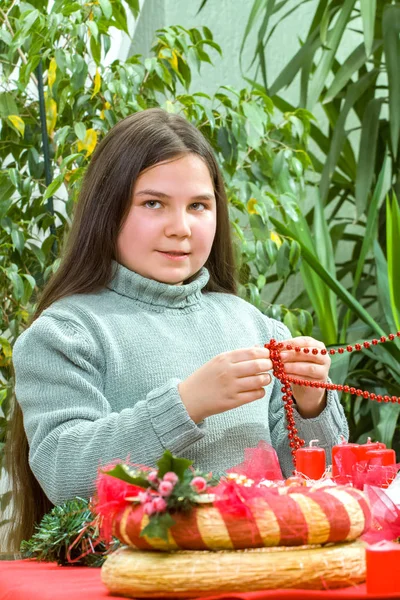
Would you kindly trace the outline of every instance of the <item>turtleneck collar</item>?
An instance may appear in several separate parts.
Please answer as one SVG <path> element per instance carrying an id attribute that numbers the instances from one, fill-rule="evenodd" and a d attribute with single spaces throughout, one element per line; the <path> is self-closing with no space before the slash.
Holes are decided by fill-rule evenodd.
<path id="1" fill-rule="evenodd" d="M 106 287 L 116 292 L 137 301 L 159 307 L 174 308 L 185 308 L 193 305 L 199 302 L 201 298 L 203 289 L 209 281 L 209 272 L 206 267 L 202 267 L 195 277 L 190 283 L 181 285 L 173 285 L 146 278 L 118 263 L 113 261 L 114 276 Z"/>

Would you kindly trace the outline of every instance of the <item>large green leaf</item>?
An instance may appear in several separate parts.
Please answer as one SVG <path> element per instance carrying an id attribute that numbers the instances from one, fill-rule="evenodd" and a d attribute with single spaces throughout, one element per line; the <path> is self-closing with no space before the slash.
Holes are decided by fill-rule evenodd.
<path id="1" fill-rule="evenodd" d="M 270 18 L 274 11 L 275 4 L 275 0 L 267 0 L 265 12 L 260 26 L 258 30 L 257 37 L 258 37 L 257 52 L 259 56 L 259 64 L 261 68 L 264 85 L 266 90 L 268 90 L 267 71 L 266 61 L 265 57 L 264 48 L 264 40 Z"/>
<path id="2" fill-rule="evenodd" d="M 312 57 L 320 46 L 321 42 L 317 30 L 304 44 L 292 59 L 288 63 L 277 77 L 273 83 L 269 88 L 269 93 L 271 97 L 278 93 L 281 89 L 290 85 L 301 68 L 308 63 L 310 56 Z"/>
<path id="3" fill-rule="evenodd" d="M 240 61 L 242 58 L 243 50 L 248 37 L 252 31 L 253 28 L 256 23 L 259 23 L 261 12 L 266 11 L 262 22 L 264 23 L 266 19 L 268 25 L 269 18 L 273 11 L 275 0 L 254 0 L 245 29 L 240 49 Z M 256 57 L 258 48 L 257 49 L 254 58 Z M 259 42 L 260 44 L 260 37 Z"/>
<path id="4" fill-rule="evenodd" d="M 336 276 L 335 257 L 327 221 L 321 199 L 319 193 L 314 208 L 314 237 L 316 250 L 321 263 L 330 274 L 334 277 Z M 325 292 L 324 296 L 328 296 L 330 307 L 330 313 L 334 317 L 335 327 L 337 331 L 337 316 L 336 297 L 332 290 L 328 288 Z"/>
<path id="5" fill-rule="evenodd" d="M 364 44 L 360 44 L 348 57 L 339 69 L 334 78 L 324 97 L 323 103 L 331 102 L 334 99 L 350 80 L 353 75 L 365 64 L 367 57 Z M 373 52 L 382 45 L 382 40 L 375 40 L 373 46 Z"/>
<path id="6" fill-rule="evenodd" d="M 363 23 L 364 37 L 364 41 L 366 53 L 367 57 L 373 52 L 374 34 L 375 21 L 376 13 L 376 0 L 360 0 L 362 21 Z"/>
<path id="7" fill-rule="evenodd" d="M 373 242 L 376 267 L 377 281 L 377 293 L 381 308 L 382 308 L 384 316 L 392 332 L 398 330 L 395 321 L 390 300 L 390 296 L 388 276 L 387 262 L 383 252 L 377 240 Z"/>
<path id="8" fill-rule="evenodd" d="M 323 50 L 321 59 L 314 73 L 309 87 L 307 103 L 307 109 L 312 110 L 320 97 L 323 89 L 326 84 L 326 80 L 331 70 L 339 44 L 345 30 L 349 25 L 349 20 L 356 0 L 345 0 L 338 17 L 334 24 L 328 33 L 326 46 Z"/>
<path id="9" fill-rule="evenodd" d="M 375 237 L 374 234 L 378 217 L 378 209 L 382 199 L 382 195 L 384 195 L 384 184 L 386 168 L 386 156 L 385 158 L 368 210 L 366 226 L 360 253 L 357 263 L 356 270 L 354 276 L 353 291 L 353 295 L 360 281 L 366 257 L 372 246 Z"/>
<path id="10" fill-rule="evenodd" d="M 351 85 L 348 89 L 343 107 L 338 118 L 334 132 L 329 153 L 325 164 L 320 183 L 321 198 L 325 203 L 328 194 L 331 178 L 336 168 L 339 156 L 347 137 L 345 126 L 348 114 L 355 103 L 366 91 L 370 86 L 374 84 L 379 73 L 378 69 L 373 69 L 360 78 L 357 82 Z"/>
<path id="11" fill-rule="evenodd" d="M 364 212 L 367 205 L 370 188 L 374 177 L 376 152 L 381 107 L 383 102 L 382 98 L 374 98 L 369 103 L 365 112 L 362 124 L 356 180 L 355 187 L 355 197 L 356 201 L 357 215 L 361 216 Z"/>
<path id="12" fill-rule="evenodd" d="M 352 294 L 355 296 L 364 268 L 366 258 L 373 245 L 374 241 L 376 238 L 376 231 L 378 216 L 378 210 L 383 197 L 384 197 L 384 185 L 387 159 L 385 158 L 368 210 L 365 232 L 362 239 L 361 249 L 359 255 L 353 279 Z M 342 332 L 341 339 L 345 339 L 347 330 L 350 320 L 351 312 L 348 310 L 343 321 Z"/>
<path id="13" fill-rule="evenodd" d="M 386 205 L 386 229 L 387 251 L 388 278 L 389 286 L 389 294 L 392 311 L 397 330 L 400 330 L 400 264 L 399 260 L 400 256 L 400 211 L 396 196 L 393 192 L 391 203 L 388 197 Z"/>
<path id="14" fill-rule="evenodd" d="M 400 56 L 400 4 L 391 4 L 384 7 L 382 22 L 382 29 L 387 71 L 389 86 L 389 113 L 390 117 L 389 122 L 390 126 L 392 147 L 394 157 L 397 157 L 400 131 Z"/>
<path id="15" fill-rule="evenodd" d="M 349 307 L 358 315 L 360 319 L 366 323 L 380 336 L 385 335 L 385 331 L 381 327 L 353 296 L 349 293 L 347 289 L 326 270 L 315 256 L 298 238 L 294 233 L 283 224 L 278 221 L 274 218 L 270 217 L 271 222 L 274 224 L 277 232 L 288 237 L 296 239 L 300 244 L 302 253 L 302 257 L 325 284 L 329 286 L 345 304 Z"/>

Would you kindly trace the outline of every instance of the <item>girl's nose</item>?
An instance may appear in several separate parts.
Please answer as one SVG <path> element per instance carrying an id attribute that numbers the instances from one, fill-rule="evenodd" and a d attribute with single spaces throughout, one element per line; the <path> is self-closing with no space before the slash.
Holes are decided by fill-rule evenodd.
<path id="1" fill-rule="evenodd" d="M 165 232 L 167 236 L 175 235 L 181 237 L 185 237 L 190 236 L 191 232 L 189 221 L 190 216 L 186 212 L 180 212 L 176 211 L 170 214 L 165 227 Z"/>

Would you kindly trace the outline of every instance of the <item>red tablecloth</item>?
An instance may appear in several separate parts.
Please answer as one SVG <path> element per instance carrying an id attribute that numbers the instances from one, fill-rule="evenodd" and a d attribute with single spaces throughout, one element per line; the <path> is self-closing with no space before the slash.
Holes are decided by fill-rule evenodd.
<path id="1" fill-rule="evenodd" d="M 100 569 L 81 567 L 59 567 L 53 563 L 38 563 L 34 561 L 0 561 L 0 600 L 100 600 L 105 598 L 122 600 L 122 596 L 110 596 L 100 579 Z M 210 597 L 206 600 L 222 599 L 261 600 L 283 599 L 290 600 L 307 600 L 311 599 L 332 600 L 382 600 L 382 598 L 400 598 L 400 594 L 388 595 L 377 595 L 367 594 L 365 585 L 355 586 L 338 590 L 319 591 L 301 590 L 278 590 L 236 594 L 228 594 Z"/>

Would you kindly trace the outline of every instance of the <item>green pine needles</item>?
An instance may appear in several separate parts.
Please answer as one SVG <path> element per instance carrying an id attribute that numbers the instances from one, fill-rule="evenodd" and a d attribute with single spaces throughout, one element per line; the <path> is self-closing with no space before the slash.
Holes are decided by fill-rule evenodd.
<path id="1" fill-rule="evenodd" d="M 99 539 L 99 532 L 98 519 L 91 511 L 87 500 L 76 498 L 61 505 L 55 507 L 47 514 L 43 518 L 40 524 L 36 526 L 36 531 L 29 541 L 23 540 L 20 549 L 24 558 L 34 558 L 39 561 L 52 562 L 65 566 L 76 565 L 95 567 L 100 567 L 103 563 L 107 554 L 115 550 L 121 544 L 116 539 L 110 546 Z"/>

